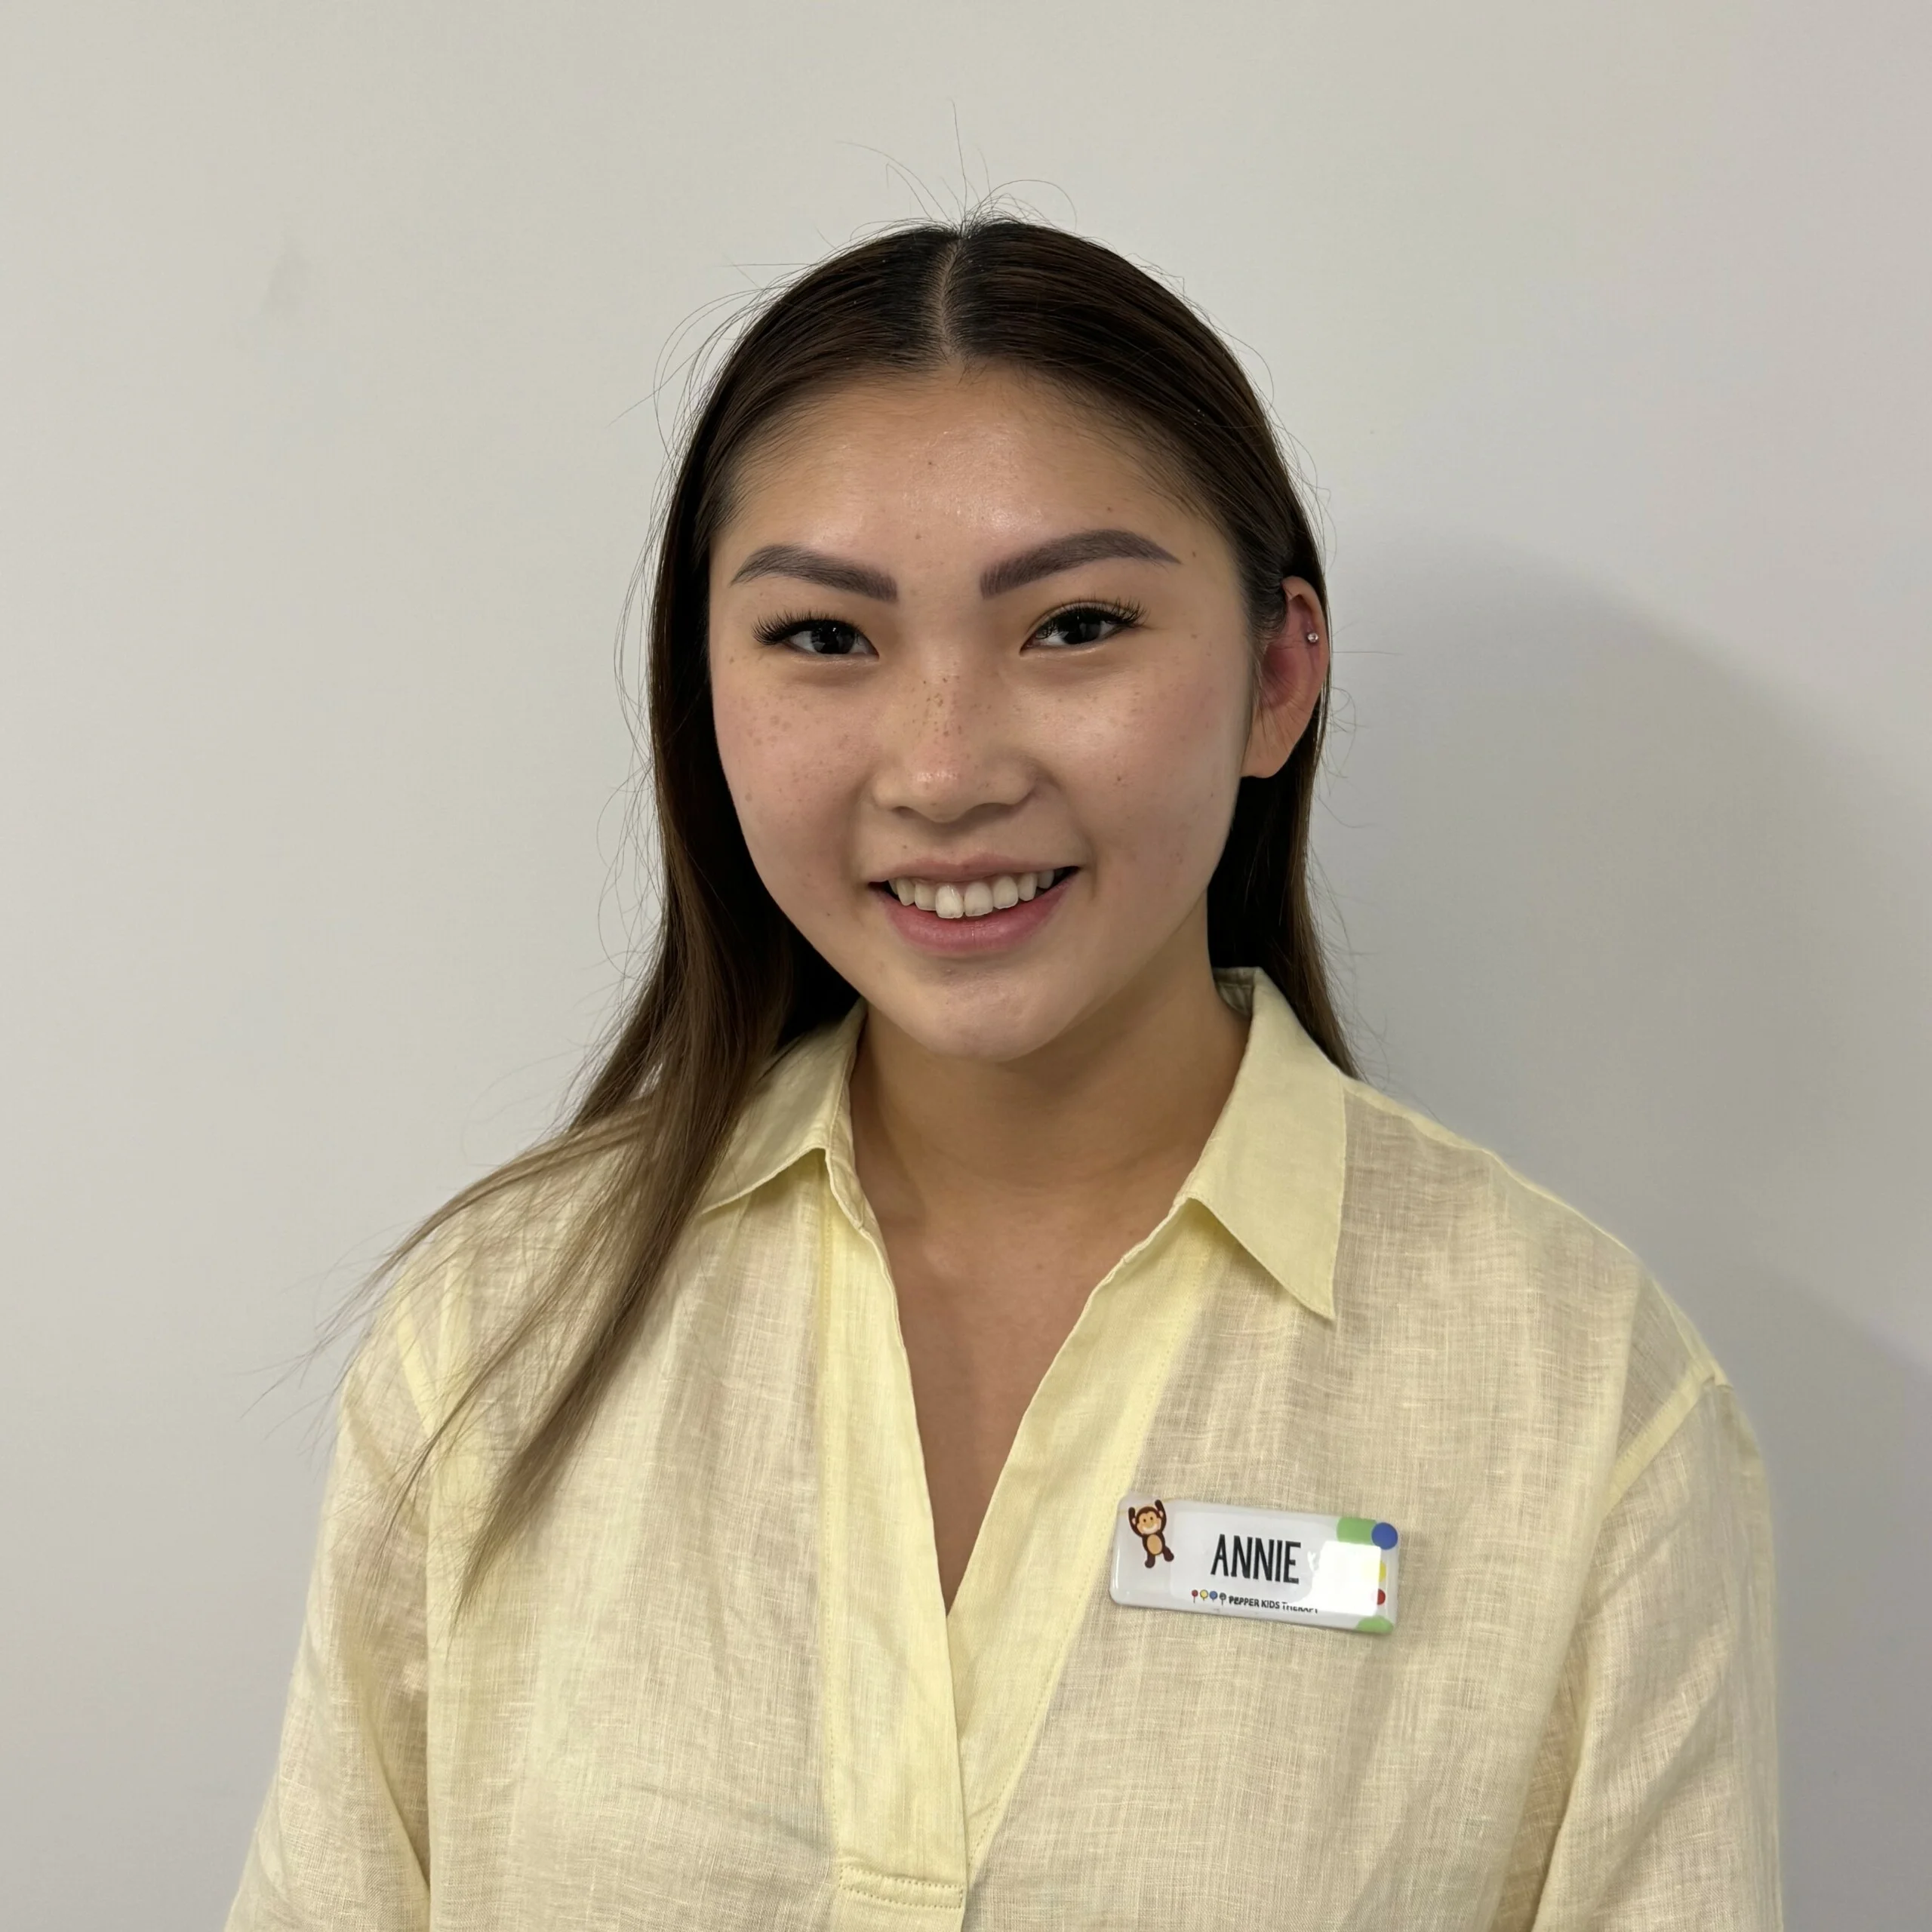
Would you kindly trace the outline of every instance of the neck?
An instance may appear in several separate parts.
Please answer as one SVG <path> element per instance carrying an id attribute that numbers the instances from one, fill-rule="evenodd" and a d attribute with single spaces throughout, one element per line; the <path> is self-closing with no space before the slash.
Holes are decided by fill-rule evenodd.
<path id="1" fill-rule="evenodd" d="M 851 1080 L 853 1124 L 862 1180 L 882 1217 L 891 1205 L 925 1220 L 984 1214 L 990 1205 L 1062 1220 L 1104 1217 L 1121 1192 L 1147 1183 L 1177 1187 L 1193 1164 L 1231 1089 L 1245 1039 L 1246 1023 L 1221 999 L 1208 960 L 1204 919 L 1177 959 L 1155 961 L 1151 970 L 1044 1048 L 1016 1061 L 994 1063 L 934 1055 L 875 1011 L 869 1012 Z"/>

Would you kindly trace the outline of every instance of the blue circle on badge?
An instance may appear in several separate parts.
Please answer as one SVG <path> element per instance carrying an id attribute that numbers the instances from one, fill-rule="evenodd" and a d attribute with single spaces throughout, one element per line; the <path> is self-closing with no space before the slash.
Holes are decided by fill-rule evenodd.
<path id="1" fill-rule="evenodd" d="M 1393 1525 L 1386 1522 L 1377 1522 L 1371 1533 L 1371 1540 L 1374 1545 L 1384 1550 L 1393 1549 L 1398 1541 L 1398 1533 Z"/>

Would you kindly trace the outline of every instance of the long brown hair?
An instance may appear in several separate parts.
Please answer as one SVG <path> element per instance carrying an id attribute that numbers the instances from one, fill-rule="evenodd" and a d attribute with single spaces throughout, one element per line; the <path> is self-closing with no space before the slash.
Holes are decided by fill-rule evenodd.
<path id="1" fill-rule="evenodd" d="M 1230 540 L 1257 640 L 1281 619 L 1284 576 L 1306 579 L 1327 603 L 1321 556 L 1266 411 L 1234 356 L 1202 317 L 1159 281 L 1103 245 L 1038 223 L 998 217 L 902 228 L 835 254 L 763 300 L 722 360 L 695 411 L 675 469 L 657 546 L 648 618 L 648 718 L 662 911 L 642 988 L 598 1060 L 565 1130 L 447 1202 L 396 1249 L 391 1269 L 463 1209 L 531 1180 L 595 1175 L 567 1241 L 525 1305 L 472 1366 L 417 1469 L 513 1364 L 543 1356 L 541 1383 L 501 1466 L 469 1556 L 465 1595 L 539 1508 L 614 1376 L 758 1077 L 791 1041 L 848 1011 L 856 995 L 782 914 L 754 869 L 726 783 L 712 721 L 706 611 L 712 552 L 748 451 L 801 403 L 854 377 L 956 364 L 1006 365 L 1053 383 L 1124 426 Z M 1331 1062 L 1355 1072 L 1330 989 L 1307 884 L 1312 798 L 1327 711 L 1325 693 L 1297 749 L 1276 776 L 1242 780 L 1226 842 L 1208 891 L 1212 963 L 1264 969 Z"/>

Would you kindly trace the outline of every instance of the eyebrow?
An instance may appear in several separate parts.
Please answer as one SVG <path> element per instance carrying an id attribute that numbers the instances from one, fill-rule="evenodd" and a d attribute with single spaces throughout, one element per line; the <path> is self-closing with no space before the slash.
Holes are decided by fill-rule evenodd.
<path id="1" fill-rule="evenodd" d="M 1054 539 L 989 568 L 981 575 L 980 588 L 983 598 L 992 598 L 1044 578 L 1093 561 L 1122 558 L 1172 564 L 1179 561 L 1160 545 L 1140 534 L 1122 528 L 1101 528 Z"/>
<path id="2" fill-rule="evenodd" d="M 897 582 L 888 574 L 872 568 L 798 546 L 774 543 L 755 550 L 734 574 L 734 585 L 762 577 L 778 576 L 795 578 L 885 602 L 897 601 Z"/>
<path id="3" fill-rule="evenodd" d="M 990 567 L 980 576 L 980 587 L 983 598 L 993 598 L 1038 580 L 1093 561 L 1120 558 L 1171 564 L 1179 561 L 1161 545 L 1135 531 L 1103 528 L 1053 539 Z M 793 544 L 772 544 L 755 550 L 734 574 L 734 585 L 770 575 L 790 577 L 888 603 L 897 601 L 898 587 L 891 575 L 869 566 Z"/>

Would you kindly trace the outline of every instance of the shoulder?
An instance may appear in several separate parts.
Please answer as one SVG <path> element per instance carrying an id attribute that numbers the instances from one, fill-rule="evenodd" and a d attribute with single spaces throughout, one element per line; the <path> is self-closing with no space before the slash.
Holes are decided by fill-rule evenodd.
<path id="1" fill-rule="evenodd" d="M 391 1401 L 406 1398 L 426 1432 L 438 1429 L 469 1380 L 520 1335 L 568 1325 L 568 1282 L 595 1269 L 606 1204 L 635 1140 L 619 1133 L 555 1143 L 512 1161 L 457 1195 L 422 1224 L 387 1270 L 349 1374 L 349 1384 L 382 1385 Z"/>
<path id="2" fill-rule="evenodd" d="M 1487 1148 L 1359 1081 L 1345 1080 L 1348 1168 L 1343 1217 L 1344 1263 L 1359 1295 L 1398 1297 L 1406 1307 L 1402 1327 L 1443 1327 L 1460 1337 L 1453 1354 L 1478 1357 L 1526 1392 L 1549 1398 L 1549 1414 L 1596 1417 L 1598 1446 L 1606 1460 L 1604 1506 L 1613 1505 L 1709 1389 L 1728 1389 L 1726 1378 L 1691 1321 L 1626 1243 Z"/>
<path id="3" fill-rule="evenodd" d="M 1623 1241 L 1491 1150 L 1357 1080 L 1344 1080 L 1347 1150 L 1344 1226 L 1358 1241 L 1390 1256 L 1398 1254 L 1425 1278 L 1452 1281 L 1463 1295 L 1503 1309 L 1511 1303 L 1627 1304 L 1635 1300 L 1647 1274 L 1641 1261 Z"/>

